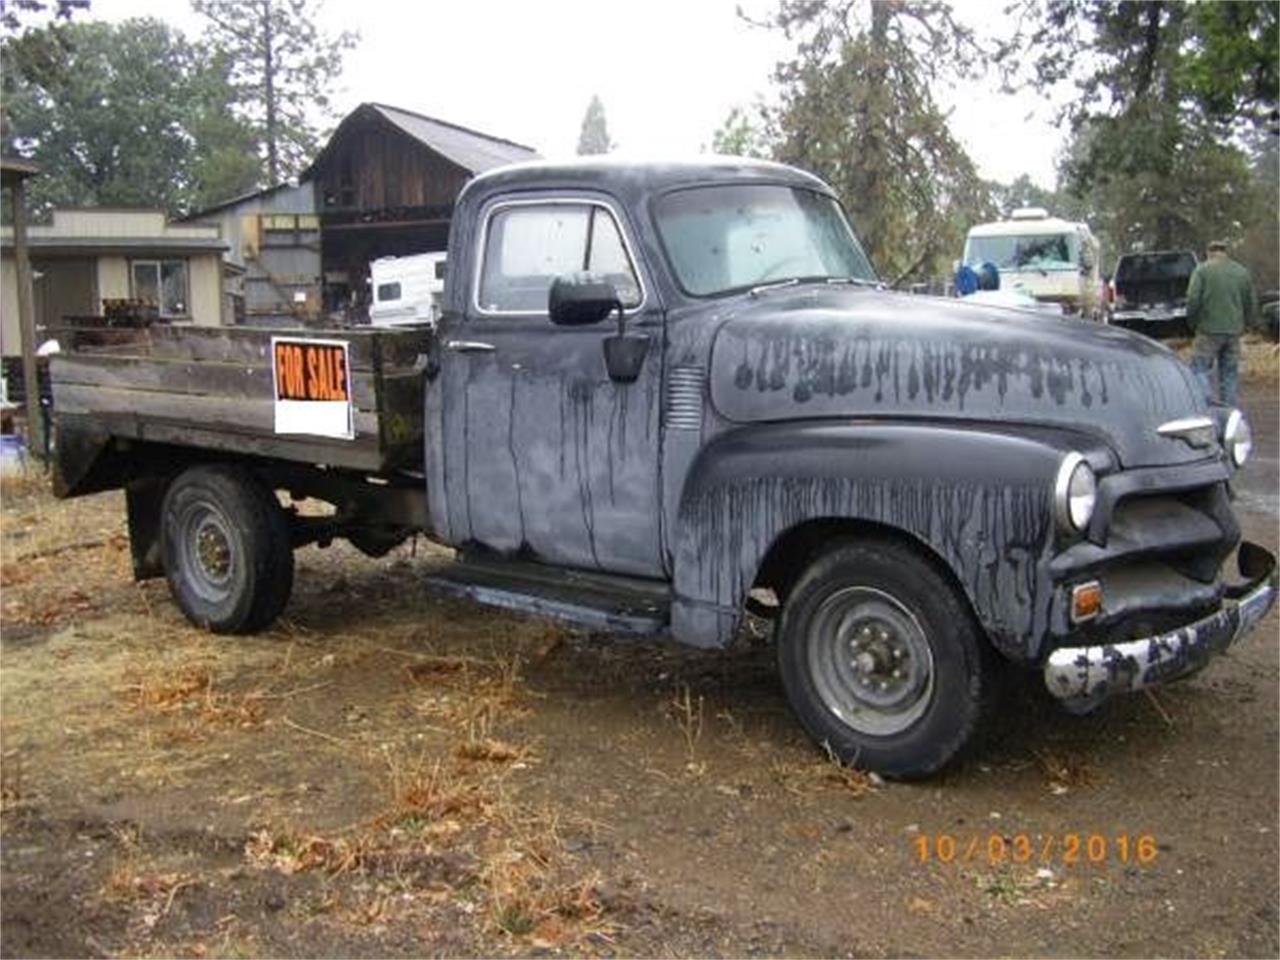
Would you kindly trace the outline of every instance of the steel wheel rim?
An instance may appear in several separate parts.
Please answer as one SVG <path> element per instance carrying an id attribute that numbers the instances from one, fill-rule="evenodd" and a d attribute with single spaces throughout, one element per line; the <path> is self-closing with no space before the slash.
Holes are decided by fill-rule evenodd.
<path id="1" fill-rule="evenodd" d="M 842 588 L 829 596 L 819 606 L 807 635 L 807 663 L 822 704 L 843 723 L 861 734 L 888 736 L 907 730 L 928 710 L 934 687 L 934 657 L 925 633 L 913 613 L 892 595 L 871 587 Z"/>
<path id="2" fill-rule="evenodd" d="M 179 554 L 185 580 L 202 600 L 212 603 L 218 603 L 230 597 L 241 560 L 234 549 L 226 517 L 210 503 L 200 502 L 190 506 L 183 512 L 180 522 L 182 548 Z"/>

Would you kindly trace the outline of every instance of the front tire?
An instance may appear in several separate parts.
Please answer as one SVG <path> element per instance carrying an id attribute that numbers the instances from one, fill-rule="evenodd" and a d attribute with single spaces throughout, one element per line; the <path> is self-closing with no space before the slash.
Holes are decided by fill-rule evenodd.
<path id="1" fill-rule="evenodd" d="M 161 544 L 165 570 L 172 597 L 192 623 L 216 633 L 248 634 L 268 626 L 287 604 L 293 581 L 294 561 L 287 517 L 272 492 L 246 470 L 226 464 L 192 467 L 177 477 L 167 489 L 162 506 Z"/>
<path id="2" fill-rule="evenodd" d="M 972 738 L 994 693 L 989 651 L 961 594 L 925 559 L 904 543 L 878 540 L 837 544 L 816 558 L 800 577 L 787 599 L 778 628 L 778 657 L 782 682 L 793 711 L 809 734 L 842 761 L 894 777 L 921 777 L 938 771 Z"/>

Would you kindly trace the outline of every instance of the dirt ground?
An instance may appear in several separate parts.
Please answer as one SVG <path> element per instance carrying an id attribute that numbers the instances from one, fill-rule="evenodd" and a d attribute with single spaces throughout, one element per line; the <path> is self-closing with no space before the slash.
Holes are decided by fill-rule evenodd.
<path id="1" fill-rule="evenodd" d="M 421 585 L 422 573 L 447 558 L 420 543 L 375 562 L 344 546 L 300 551 L 296 593 L 277 627 L 253 638 L 215 638 L 186 625 L 161 582 L 131 583 L 121 495 L 57 503 L 31 484 L 9 481 L 0 518 L 0 775 L 0 950 L 5 956 L 798 955 L 1276 956 L 1280 952 L 1277 614 L 1197 678 L 1112 703 L 1090 717 L 1069 717 L 1029 691 L 1010 697 L 999 730 L 942 777 L 920 784 L 886 783 L 827 761 L 788 716 L 767 647 L 747 639 L 727 653 L 700 653 L 665 644 L 618 645 L 550 623 L 436 597 Z M 1240 503 L 1245 535 L 1277 548 L 1277 408 L 1274 382 L 1251 386 L 1245 400 L 1261 436 Z"/>

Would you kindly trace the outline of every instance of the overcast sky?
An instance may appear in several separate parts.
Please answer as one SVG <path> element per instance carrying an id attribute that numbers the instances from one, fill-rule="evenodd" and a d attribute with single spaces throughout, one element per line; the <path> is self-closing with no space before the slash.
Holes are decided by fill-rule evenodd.
<path id="1" fill-rule="evenodd" d="M 771 68 L 789 49 L 781 35 L 749 26 L 735 15 L 735 0 L 466 0 L 327 0 L 319 17 L 326 30 L 358 29 L 362 42 L 348 57 L 336 102 L 341 114 L 363 101 L 385 102 L 533 146 L 548 158 L 574 153 L 583 115 L 593 93 L 602 97 L 611 137 L 626 152 L 667 158 L 702 151 L 734 105 L 747 107 L 769 93 Z M 963 142 L 985 177 L 1007 182 L 1024 172 L 1045 187 L 1053 186 L 1055 158 L 1063 140 L 1051 123 L 1051 111 L 1032 95 L 1002 96 L 992 83 L 970 83 L 934 94 L 952 114 L 952 131 Z M 202 31 L 202 21 L 183 0 L 93 0 L 90 17 L 115 20 L 148 15 L 169 21 L 192 36 Z M 961 17 L 979 27 L 1000 25 L 1003 0 L 956 0 Z M 736 0 L 760 18 L 774 5 L 766 0 Z"/>

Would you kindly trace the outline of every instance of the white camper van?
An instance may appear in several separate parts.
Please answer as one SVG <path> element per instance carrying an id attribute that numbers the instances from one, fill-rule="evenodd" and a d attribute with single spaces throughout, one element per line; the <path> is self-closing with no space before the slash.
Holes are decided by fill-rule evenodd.
<path id="1" fill-rule="evenodd" d="M 1064 314 L 1081 316 L 1090 319 L 1103 319 L 1100 245 L 1087 225 L 1052 217 L 1042 208 L 1024 208 L 1014 211 L 1010 220 L 977 225 L 969 230 L 962 262 L 976 270 L 984 263 L 994 263 L 999 272 L 1001 289 L 1011 289 L 1027 294 L 1041 302 L 1059 304 Z"/>
<path id="2" fill-rule="evenodd" d="M 371 326 L 386 327 L 412 325 L 435 325 L 440 315 L 446 265 L 446 253 L 440 252 L 377 259 L 370 264 L 370 281 L 372 292 L 369 315 Z"/>

